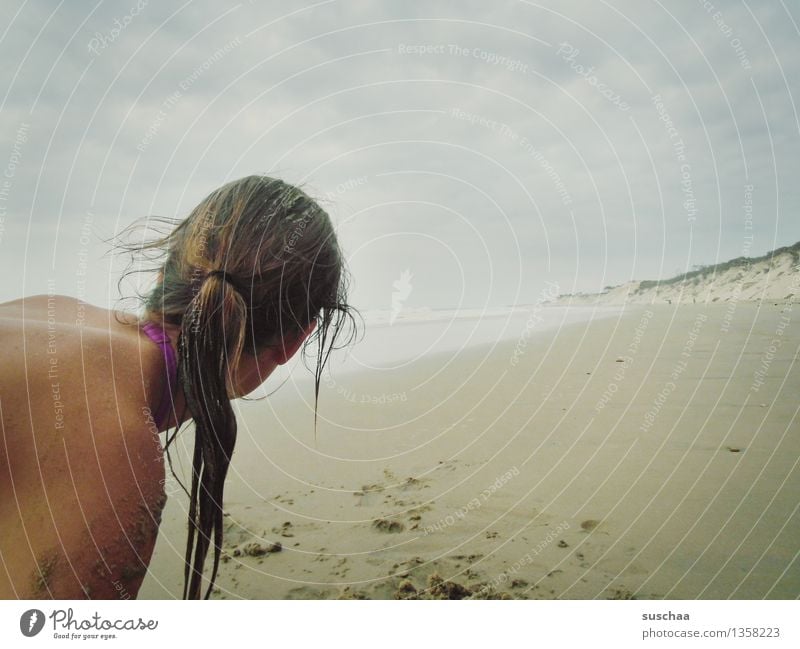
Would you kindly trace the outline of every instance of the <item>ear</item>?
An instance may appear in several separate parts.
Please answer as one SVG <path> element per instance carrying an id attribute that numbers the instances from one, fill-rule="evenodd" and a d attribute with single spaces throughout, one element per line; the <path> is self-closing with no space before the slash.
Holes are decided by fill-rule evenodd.
<path id="1" fill-rule="evenodd" d="M 313 320 L 308 327 L 294 336 L 284 339 L 282 344 L 279 343 L 274 350 L 274 356 L 275 362 L 279 365 L 286 364 L 295 354 L 313 331 L 316 326 L 316 320 Z"/>

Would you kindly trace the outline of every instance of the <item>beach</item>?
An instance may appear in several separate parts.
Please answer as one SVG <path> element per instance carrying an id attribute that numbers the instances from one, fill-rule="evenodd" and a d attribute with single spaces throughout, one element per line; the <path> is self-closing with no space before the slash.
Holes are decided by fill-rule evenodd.
<path id="1" fill-rule="evenodd" d="M 318 428 L 314 431 L 313 382 L 289 382 L 265 400 L 235 402 L 240 431 L 225 493 L 225 550 L 213 599 L 397 598 L 648 599 L 793 599 L 800 596 L 800 424 L 798 420 L 800 309 L 795 302 L 627 305 L 614 315 L 537 330 L 534 318 L 500 342 L 461 346 L 403 362 L 334 374 L 321 383 Z M 187 498 L 168 480 L 168 500 L 156 549 L 140 598 L 175 598 L 182 594 Z"/>

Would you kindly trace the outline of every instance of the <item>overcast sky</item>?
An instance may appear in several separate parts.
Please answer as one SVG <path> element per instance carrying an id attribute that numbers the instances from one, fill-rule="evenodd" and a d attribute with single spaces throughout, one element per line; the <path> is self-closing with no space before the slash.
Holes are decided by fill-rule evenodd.
<path id="1" fill-rule="evenodd" d="M 117 295 L 104 239 L 146 213 L 182 217 L 209 191 L 232 178 L 264 172 L 303 186 L 324 202 L 337 225 L 354 277 L 352 300 L 361 309 L 390 309 L 394 282 L 409 270 L 407 308 L 470 308 L 535 302 L 551 282 L 563 292 L 592 291 L 633 279 L 665 278 L 692 267 L 743 255 L 754 256 L 800 240 L 800 123 L 798 116 L 800 77 L 800 8 L 797 3 L 686 0 L 664 3 L 641 0 L 602 2 L 449 1 L 401 2 L 354 0 L 221 2 L 25 2 L 7 1 L 1 45 L 0 262 L 2 300 L 49 290 L 110 304 Z"/>

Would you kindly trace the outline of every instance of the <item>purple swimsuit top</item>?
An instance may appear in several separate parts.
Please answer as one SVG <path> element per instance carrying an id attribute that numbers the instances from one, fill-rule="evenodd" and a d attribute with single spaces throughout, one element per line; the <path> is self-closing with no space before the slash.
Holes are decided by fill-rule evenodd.
<path id="1" fill-rule="evenodd" d="M 169 337 L 166 333 L 157 323 L 148 322 L 143 325 L 142 329 L 149 338 L 161 348 L 166 363 L 167 375 L 167 381 L 163 390 L 157 411 L 153 416 L 154 421 L 159 430 L 165 425 L 169 418 L 173 405 L 173 391 L 177 381 L 177 358 Z"/>

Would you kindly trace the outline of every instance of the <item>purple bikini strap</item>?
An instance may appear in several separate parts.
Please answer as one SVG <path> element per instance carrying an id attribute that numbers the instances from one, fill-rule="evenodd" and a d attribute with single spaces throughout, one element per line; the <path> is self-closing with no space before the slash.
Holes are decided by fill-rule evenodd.
<path id="1" fill-rule="evenodd" d="M 164 330 L 157 324 L 153 322 L 146 322 L 142 328 L 146 335 L 161 348 L 165 359 L 167 371 L 167 381 L 165 389 L 162 394 L 158 409 L 153 418 L 156 425 L 159 429 L 168 421 L 172 405 L 172 396 L 175 385 L 177 381 L 177 360 L 175 352 L 171 345 L 171 340 Z"/>

